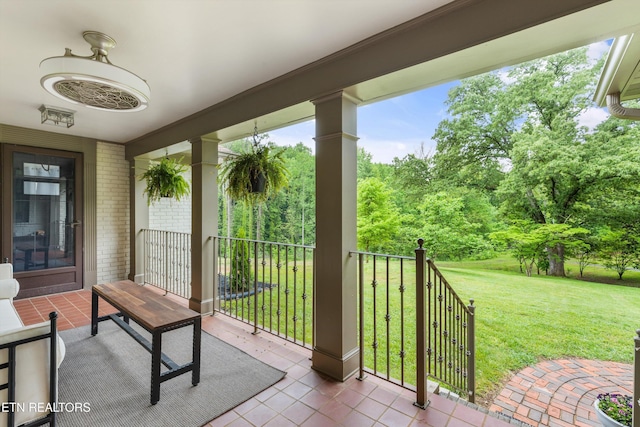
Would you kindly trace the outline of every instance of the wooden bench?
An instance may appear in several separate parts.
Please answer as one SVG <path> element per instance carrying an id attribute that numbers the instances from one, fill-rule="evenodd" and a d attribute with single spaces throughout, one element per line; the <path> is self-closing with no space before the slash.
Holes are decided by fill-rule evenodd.
<path id="1" fill-rule="evenodd" d="M 192 372 L 192 385 L 198 385 L 200 378 L 201 327 L 201 318 L 200 314 L 169 299 L 129 280 L 112 283 L 95 285 L 92 288 L 92 310 L 91 333 L 94 337 L 98 332 L 98 323 L 107 320 L 112 320 L 152 354 L 151 371 L 151 384 L 150 401 L 154 406 L 159 400 L 161 383 L 184 373 Z M 192 361 L 183 365 L 179 365 L 174 362 L 162 352 L 162 334 L 167 331 L 193 325 L 193 350 Z M 98 296 L 119 310 L 118 313 L 105 316 L 98 316 Z M 130 319 L 152 334 L 151 343 L 129 325 Z M 168 370 L 161 373 L 160 363 L 166 366 Z"/>

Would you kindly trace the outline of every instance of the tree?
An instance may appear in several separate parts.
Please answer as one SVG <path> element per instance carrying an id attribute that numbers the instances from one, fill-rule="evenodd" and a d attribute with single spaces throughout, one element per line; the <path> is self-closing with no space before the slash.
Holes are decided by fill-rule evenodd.
<path id="1" fill-rule="evenodd" d="M 494 229 L 495 210 L 488 200 L 488 198 L 478 191 L 461 188 L 425 195 L 419 209 L 419 220 L 424 224 L 421 230 L 429 256 L 433 258 L 446 259 L 485 258 L 493 254 L 493 248 L 487 238 L 488 234 Z"/>
<path id="2" fill-rule="evenodd" d="M 362 180 L 373 177 L 373 170 L 372 155 L 368 152 L 362 147 L 357 147 L 357 179 Z"/>
<path id="3" fill-rule="evenodd" d="M 271 199 L 265 209 L 265 240 L 310 245 L 315 241 L 315 160 L 311 153 L 311 150 L 301 142 L 286 150 L 284 157 L 290 174 L 290 182 L 288 187 Z"/>
<path id="4" fill-rule="evenodd" d="M 507 214 L 517 218 L 527 218 L 539 224 L 571 224 L 582 223 L 590 206 L 591 200 L 605 193 L 614 193 L 618 187 L 624 188 L 640 177 L 640 150 L 632 143 L 623 139 L 611 140 L 605 144 L 595 138 L 587 138 L 580 143 L 562 139 L 550 131 L 542 130 L 530 135 L 522 135 L 512 150 L 513 167 L 500 186 L 499 192 L 503 201 L 503 209 Z M 551 275 L 564 276 L 564 255 L 565 249 L 562 243 L 547 248 Z"/>
<path id="5" fill-rule="evenodd" d="M 509 229 L 490 234 L 492 239 L 508 245 L 513 251 L 514 255 L 525 267 L 527 276 L 531 276 L 534 265 L 538 266 L 538 274 L 540 274 L 540 268 L 546 269 L 549 265 L 549 260 L 556 256 L 548 253 L 549 248 L 561 245 L 570 253 L 584 249 L 586 245 L 582 239 L 590 232 L 586 229 L 578 227 L 571 227 L 567 224 L 539 224 L 529 221 L 516 221 Z"/>
<path id="6" fill-rule="evenodd" d="M 509 158 L 513 142 L 512 137 L 518 128 L 519 111 L 517 103 L 510 94 L 509 87 L 497 72 L 464 79 L 458 86 L 451 89 L 446 103 L 450 117 L 440 122 L 434 134 L 434 139 L 437 143 L 434 172 L 437 179 L 448 182 L 455 186 L 466 186 L 491 191 L 496 189 L 502 177 L 501 161 Z"/>
<path id="7" fill-rule="evenodd" d="M 357 212 L 357 232 L 358 246 L 368 252 L 380 249 L 394 238 L 400 224 L 400 220 L 398 211 L 391 198 L 391 192 L 382 181 L 377 178 L 368 178 L 359 182 L 358 187 Z"/>
<path id="8" fill-rule="evenodd" d="M 608 228 L 604 228 L 600 230 L 600 243 L 601 247 L 599 253 L 603 260 L 605 267 L 614 270 L 618 275 L 618 279 L 621 280 L 628 267 L 636 263 L 640 256 L 640 236 L 631 234 L 626 230 L 612 230 Z"/>
<path id="9" fill-rule="evenodd" d="M 505 245 L 510 248 L 514 257 L 519 261 L 520 267 L 520 271 L 523 272 L 523 265 L 527 276 L 531 276 L 533 267 L 535 263 L 545 256 L 544 248 L 546 243 L 540 234 L 534 232 L 538 226 L 530 221 L 516 221 L 507 229 L 492 233 L 490 236 L 494 241 Z"/>
<path id="10" fill-rule="evenodd" d="M 584 269 L 595 261 L 597 254 L 597 239 L 593 236 L 589 236 L 583 240 L 584 244 L 580 247 L 575 248 L 573 253 L 573 257 L 578 261 L 579 267 L 579 272 L 580 278 L 584 278 Z"/>
<path id="11" fill-rule="evenodd" d="M 592 134 L 579 124 L 579 116 L 592 106 L 591 96 L 602 63 L 587 60 L 586 48 L 566 52 L 513 67 L 504 79 L 498 72 L 470 79 L 450 93 L 448 102 L 451 118 L 441 123 L 435 135 L 437 141 L 436 168 L 438 176 L 460 175 L 460 180 L 485 179 L 482 185 L 487 189 L 497 187 L 503 214 L 510 219 L 528 220 L 541 225 L 567 224 L 571 227 L 582 225 L 593 206 L 591 202 L 593 197 L 630 186 L 640 178 L 640 148 L 637 143 L 637 125 L 599 126 Z M 565 246 L 560 242 L 546 248 L 550 274 L 564 276 Z M 636 143 L 631 142 L 630 135 L 636 135 Z"/>
<path id="12" fill-rule="evenodd" d="M 252 282 L 251 257 L 249 245 L 247 241 L 245 240 L 246 236 L 244 229 L 240 228 L 237 234 L 239 240 L 231 240 L 231 271 L 229 288 L 232 293 L 244 292 L 250 288 Z"/>
<path id="13" fill-rule="evenodd" d="M 432 161 L 428 154 L 424 153 L 424 147 L 422 144 L 420 150 L 415 154 L 410 154 L 405 156 L 401 159 L 394 157 L 392 165 L 394 188 L 401 189 L 400 193 L 401 205 L 413 207 L 420 203 L 432 179 Z"/>

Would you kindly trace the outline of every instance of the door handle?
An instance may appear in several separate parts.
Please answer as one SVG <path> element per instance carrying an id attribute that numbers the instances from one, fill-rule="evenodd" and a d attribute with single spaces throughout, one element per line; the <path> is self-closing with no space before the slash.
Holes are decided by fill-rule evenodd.
<path id="1" fill-rule="evenodd" d="M 70 227 L 75 227 L 81 225 L 81 222 L 77 220 L 74 221 L 69 224 Z"/>

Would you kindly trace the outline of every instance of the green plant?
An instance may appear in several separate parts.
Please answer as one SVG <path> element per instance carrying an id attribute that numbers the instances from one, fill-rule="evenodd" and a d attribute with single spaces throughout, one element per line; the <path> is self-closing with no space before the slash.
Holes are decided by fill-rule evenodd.
<path id="1" fill-rule="evenodd" d="M 163 197 L 170 197 L 179 200 L 183 197 L 188 195 L 190 191 L 189 182 L 181 175 L 187 171 L 187 167 L 174 159 L 166 157 L 159 162 L 153 165 L 141 176 L 140 180 L 146 180 L 147 185 L 144 191 L 148 198 L 148 205 L 157 202 Z"/>
<path id="2" fill-rule="evenodd" d="M 226 161 L 221 170 L 221 180 L 226 183 L 226 191 L 232 199 L 254 204 L 266 201 L 269 197 L 288 185 L 288 173 L 283 156 L 284 148 L 277 148 L 270 145 L 260 145 L 258 137 L 254 134 L 254 140 L 250 147 L 233 158 Z M 264 182 L 264 190 L 260 192 L 254 190 L 252 183 L 262 175 Z"/>
<path id="3" fill-rule="evenodd" d="M 245 240 L 246 234 L 243 228 L 239 228 L 237 235 L 239 240 L 232 241 L 232 245 L 231 270 L 229 288 L 232 293 L 238 293 L 248 291 L 253 281 L 251 265 L 251 255 L 249 247 L 249 242 Z"/>
<path id="4" fill-rule="evenodd" d="M 612 394 L 606 393 L 597 395 L 599 409 L 610 418 L 626 426 L 631 427 L 632 417 L 632 407 L 633 409 L 632 400 L 633 400 L 632 396 L 617 394 Z"/>

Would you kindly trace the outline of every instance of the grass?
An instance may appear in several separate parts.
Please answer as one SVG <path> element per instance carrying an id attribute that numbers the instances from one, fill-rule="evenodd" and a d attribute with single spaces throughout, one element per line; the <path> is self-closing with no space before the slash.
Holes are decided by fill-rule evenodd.
<path id="1" fill-rule="evenodd" d="M 467 263 L 446 263 L 441 269 L 458 293 L 476 300 L 478 395 L 489 394 L 513 372 L 542 359 L 552 359 L 570 357 L 633 363 L 633 339 L 636 329 L 640 329 L 640 288 L 589 282 L 582 280 L 544 276 L 527 277 L 521 274 L 511 272 L 503 263 L 500 271 L 487 270 L 486 263 L 476 263 L 472 269 Z"/>
<path id="2" fill-rule="evenodd" d="M 480 402 L 492 395 L 512 373 L 540 360 L 572 357 L 632 363 L 633 354 L 633 338 L 640 325 L 640 280 L 640 273 L 628 271 L 621 282 L 615 279 L 615 272 L 591 265 L 585 272 L 623 286 L 574 279 L 521 274 L 514 258 L 502 257 L 493 260 L 446 263 L 436 263 L 444 276 L 466 304 L 473 297 L 476 307 L 476 392 Z M 406 350 L 404 374 L 408 383 L 416 383 L 411 376 L 415 363 L 411 350 L 415 335 L 415 325 L 411 320 L 415 315 L 414 267 L 410 261 L 404 268 L 405 292 L 399 293 L 400 269 L 397 262 L 378 264 L 376 268 L 377 286 L 372 286 L 373 262 L 365 265 L 365 365 L 397 379 L 402 377 L 400 351 Z M 267 308 L 267 318 L 275 325 L 279 318 L 281 325 L 280 333 L 294 336 L 293 325 L 297 326 L 295 334 L 300 340 L 303 317 L 305 340 L 311 340 L 311 309 L 306 309 L 302 317 L 302 305 L 312 307 L 308 285 L 306 302 L 301 301 L 302 291 L 298 289 L 294 300 L 294 284 L 300 285 L 300 270 L 295 280 L 290 264 L 287 269 L 288 282 L 260 295 L 259 304 Z M 243 311 L 250 319 L 254 311 L 242 301 L 233 301 L 228 307 L 238 314 Z M 402 336 L 399 321 L 401 311 L 406 319 Z M 313 266 L 306 264 L 308 280 Z M 292 322 L 294 306 L 299 320 Z M 376 316 L 372 316 L 375 290 Z M 289 293 L 284 293 L 288 285 Z"/>
<path id="3" fill-rule="evenodd" d="M 578 263 L 574 260 L 569 260 L 565 262 L 565 269 L 567 277 L 580 280 L 624 286 L 640 287 L 640 271 L 632 270 L 627 270 L 624 274 L 622 280 L 619 280 L 617 273 L 613 270 L 605 268 L 602 264 L 597 261 L 593 264 L 588 265 L 585 269 L 583 278 L 579 278 L 579 268 Z M 498 257 L 486 260 L 449 262 L 441 261 L 436 262 L 439 267 L 449 267 L 462 268 L 476 270 L 502 271 L 514 273 L 520 273 L 518 262 L 511 255 L 503 254 Z M 538 276 L 534 271 L 534 276 Z M 543 271 L 540 275 L 544 275 Z"/>
<path id="4" fill-rule="evenodd" d="M 265 283 L 270 283 L 274 286 L 246 298 L 221 301 L 220 308 L 229 316 L 254 324 L 255 312 L 255 307 L 258 306 L 258 324 L 260 328 L 275 335 L 285 337 L 294 343 L 311 347 L 312 334 L 313 284 L 313 263 L 310 259 L 305 260 L 299 259 L 295 262 L 289 260 L 281 259 L 280 268 L 276 267 L 278 260 L 265 257 L 265 266 L 262 265 L 262 257 L 259 262 L 257 281 Z"/>

